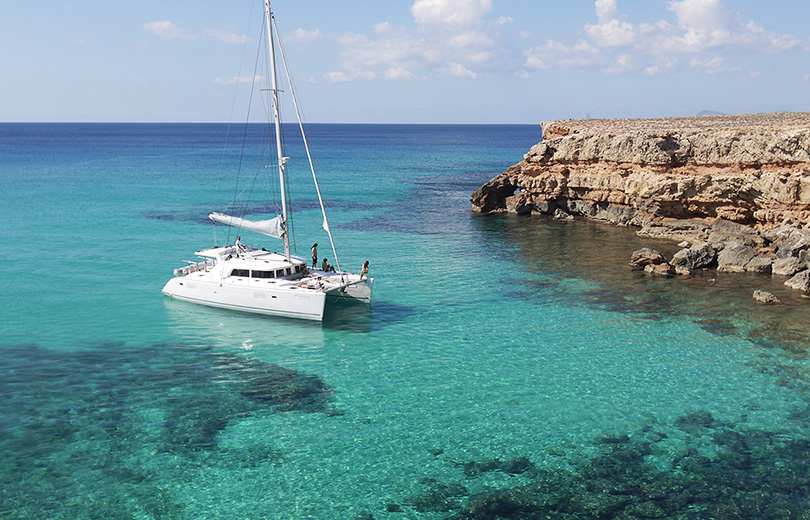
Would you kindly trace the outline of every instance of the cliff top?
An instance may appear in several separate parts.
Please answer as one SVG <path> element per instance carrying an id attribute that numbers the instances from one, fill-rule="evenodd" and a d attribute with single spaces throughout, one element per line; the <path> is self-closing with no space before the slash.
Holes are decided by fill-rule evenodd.
<path id="1" fill-rule="evenodd" d="M 787 132 L 799 130 L 810 130 L 810 113 L 766 113 L 761 114 L 727 115 L 640 119 L 575 119 L 546 122 L 542 123 L 544 141 L 545 140 L 572 134 L 621 134 L 641 132 L 658 134 L 691 133 L 703 132 L 709 130 L 740 130 L 749 131 L 754 129 Z"/>

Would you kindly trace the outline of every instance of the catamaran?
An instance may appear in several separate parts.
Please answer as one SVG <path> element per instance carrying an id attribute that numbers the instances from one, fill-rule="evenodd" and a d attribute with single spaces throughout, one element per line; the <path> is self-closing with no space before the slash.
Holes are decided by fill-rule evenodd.
<path id="1" fill-rule="evenodd" d="M 290 158 L 284 155 L 279 105 L 279 89 L 277 81 L 276 44 L 281 48 L 281 43 L 269 0 L 265 0 L 265 17 L 270 67 L 270 92 L 277 164 L 271 165 L 278 173 L 281 212 L 272 218 L 261 220 L 251 220 L 218 212 L 210 213 L 209 218 L 214 224 L 218 223 L 282 240 L 283 252 L 276 252 L 242 245 L 239 236 L 234 244 L 212 247 L 194 252 L 200 260 L 174 270 L 174 276 L 164 286 L 162 292 L 169 297 L 198 304 L 254 313 L 322 321 L 328 300 L 353 300 L 370 304 L 372 296 L 373 279 L 367 276 L 367 263 L 360 274 L 344 272 L 341 268 L 297 101 L 284 54 L 280 52 L 289 83 L 290 93 L 295 109 L 323 219 L 322 227 L 328 236 L 336 267 L 325 265 L 308 267 L 306 258 L 291 255 L 290 234 L 290 219 L 286 190 L 287 169 Z"/>

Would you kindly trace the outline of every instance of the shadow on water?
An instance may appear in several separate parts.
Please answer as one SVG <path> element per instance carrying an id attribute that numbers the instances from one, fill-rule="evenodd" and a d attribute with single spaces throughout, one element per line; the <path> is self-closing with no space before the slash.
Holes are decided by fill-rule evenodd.
<path id="1" fill-rule="evenodd" d="M 0 515 L 4 518 L 32 518 L 61 517 L 69 506 L 71 518 L 125 518 L 132 509 L 147 512 L 149 517 L 182 518 L 183 507 L 166 496 L 155 476 L 159 474 L 171 479 L 189 479 L 197 464 L 241 468 L 283 463 L 283 455 L 270 445 L 256 444 L 237 449 L 220 447 L 217 436 L 232 422 L 253 415 L 290 412 L 340 415 L 331 403 L 333 390 L 318 377 L 235 354 L 190 345 L 157 345 L 141 348 L 127 348 L 110 343 L 95 349 L 65 352 L 24 345 L 0 347 L 0 445 Z"/>
<path id="2" fill-rule="evenodd" d="M 715 270 L 697 270 L 692 276 L 665 278 L 650 275 L 628 266 L 632 252 L 643 247 L 658 249 L 669 259 L 680 248 L 672 242 L 637 236 L 635 228 L 625 228 L 589 221 L 556 221 L 514 216 L 484 216 L 471 219 L 484 248 L 498 250 L 515 260 L 527 277 L 521 284 L 511 284 L 517 297 L 541 305 L 552 302 L 574 305 L 586 305 L 624 314 L 629 318 L 660 320 L 687 318 L 706 331 L 719 336 L 743 338 L 758 346 L 781 349 L 792 357 L 805 355 L 806 339 L 810 334 L 810 304 L 798 294 L 783 286 L 784 277 L 746 273 L 719 273 Z M 777 295 L 784 304 L 773 306 L 759 304 L 752 299 L 753 289 L 767 290 Z"/>

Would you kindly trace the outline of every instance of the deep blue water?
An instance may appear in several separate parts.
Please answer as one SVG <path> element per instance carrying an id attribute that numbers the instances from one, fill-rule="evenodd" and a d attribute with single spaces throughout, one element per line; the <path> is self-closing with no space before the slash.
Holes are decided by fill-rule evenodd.
<path id="1" fill-rule="evenodd" d="M 538 125 L 313 125 L 309 127 L 345 266 L 356 270 L 368 258 L 376 281 L 374 304 L 331 309 L 323 325 L 201 308 L 162 297 L 161 286 L 197 249 L 232 238 L 220 229 L 215 238 L 206 214 L 231 204 L 236 176 L 257 195 L 274 190 L 272 182 L 251 183 L 261 146 L 249 146 L 240 163 L 243 128 L 212 124 L 0 124 L 0 205 L 3 209 L 0 333 L 0 518 L 799 518 L 808 511 L 810 436 L 808 421 L 807 302 L 769 277 L 707 273 L 681 279 L 653 279 L 626 267 L 631 251 L 646 245 L 671 253 L 675 246 L 636 237 L 633 231 L 599 224 L 471 214 L 468 196 L 479 186 L 518 161 L 541 137 Z M 305 257 L 312 242 L 326 243 L 300 147 L 293 146 L 290 180 L 297 252 Z M 776 308 L 755 305 L 752 288 L 767 288 L 787 303 Z M 248 136 L 261 136 L 265 129 L 251 125 Z M 264 246 L 258 236 L 242 240 Z"/>

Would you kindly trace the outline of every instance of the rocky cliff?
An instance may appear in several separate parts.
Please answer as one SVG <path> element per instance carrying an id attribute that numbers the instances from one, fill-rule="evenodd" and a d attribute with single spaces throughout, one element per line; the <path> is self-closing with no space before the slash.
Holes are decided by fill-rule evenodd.
<path id="1" fill-rule="evenodd" d="M 473 208 L 484 213 L 495 211 L 554 213 L 558 208 L 570 214 L 602 219 L 618 223 L 643 225 L 651 219 L 722 218 L 749 226 L 770 228 L 785 223 L 804 225 L 810 223 L 810 113 L 654 119 L 557 121 L 543 124 L 543 141 L 530 149 L 523 160 L 476 191 L 472 198 Z"/>
<path id="2" fill-rule="evenodd" d="M 532 147 L 522 161 L 487 183 L 471 196 L 473 209 L 482 213 L 499 212 L 546 214 L 561 218 L 584 217 L 640 227 L 643 234 L 696 242 L 707 241 L 714 231 L 750 236 L 751 246 L 762 249 L 772 243 L 765 236 L 810 228 L 810 113 L 770 114 L 651 119 L 553 121 L 543 124 L 543 141 Z"/>

